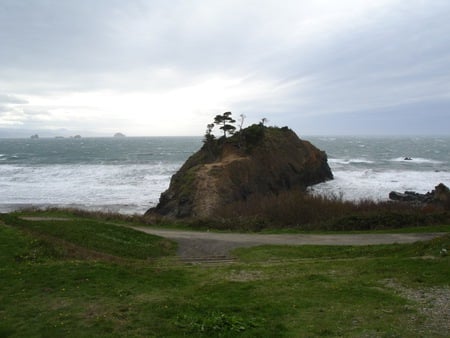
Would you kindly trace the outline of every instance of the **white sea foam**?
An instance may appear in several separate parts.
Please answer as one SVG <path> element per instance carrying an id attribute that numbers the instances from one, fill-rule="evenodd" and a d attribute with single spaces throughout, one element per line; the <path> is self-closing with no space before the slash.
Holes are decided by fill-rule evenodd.
<path id="1" fill-rule="evenodd" d="M 0 204 L 5 206 L 10 205 L 35 205 L 82 206 L 91 209 L 109 209 L 120 212 L 129 213 L 140 213 L 157 203 L 161 192 L 167 189 L 172 175 L 179 167 L 181 163 L 167 165 L 163 164 L 107 165 L 62 165 L 23 167 L 10 165 L 0 166 Z"/>
<path id="2" fill-rule="evenodd" d="M 436 160 L 423 158 L 418 158 L 402 157 L 398 157 L 396 158 L 390 159 L 391 162 L 400 162 L 416 164 L 422 164 L 426 163 L 435 164 L 440 164 L 444 163 L 444 162 Z"/>
<path id="3" fill-rule="evenodd" d="M 346 159 L 332 158 L 327 161 L 331 164 L 372 164 L 375 162 L 370 160 L 358 158 L 350 159 Z"/>
<path id="4" fill-rule="evenodd" d="M 397 191 L 401 192 L 408 191 L 415 191 L 421 193 L 425 193 L 432 190 L 437 184 L 442 183 L 450 187 L 450 172 L 418 171 L 383 171 L 379 172 L 368 169 L 360 171 L 349 171 L 339 170 L 333 171 L 334 176 L 334 180 L 315 185 L 309 189 L 316 194 L 332 196 L 342 196 L 344 200 L 351 200 L 355 201 L 364 199 L 381 200 L 387 200 L 390 191 Z"/>

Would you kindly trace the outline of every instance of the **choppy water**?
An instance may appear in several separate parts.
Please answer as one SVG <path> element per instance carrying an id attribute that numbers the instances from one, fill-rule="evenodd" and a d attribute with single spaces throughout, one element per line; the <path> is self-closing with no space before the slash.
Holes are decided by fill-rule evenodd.
<path id="1" fill-rule="evenodd" d="M 394 190 L 402 192 L 408 190 L 424 193 L 433 189 L 437 184 L 443 183 L 450 187 L 450 137 L 340 137 L 310 137 L 310 141 L 318 147 L 327 151 L 330 166 L 336 179 L 314 186 L 312 190 L 321 194 L 332 194 L 348 200 L 372 199 L 381 200 L 387 199 L 390 191 Z"/>
<path id="2" fill-rule="evenodd" d="M 171 177 L 190 155 L 201 147 L 201 137 L 155 137 L 127 138 L 45 139 L 0 139 L 0 212 L 10 211 L 24 206 L 70 206 L 95 210 L 107 210 L 124 213 L 141 213 L 157 203 L 160 194 L 168 187 Z M 362 198 L 385 199 L 391 190 L 414 190 L 420 192 L 427 192 L 440 182 L 450 186 L 450 137 L 369 138 L 365 137 L 305 137 L 319 148 L 326 151 L 335 179 L 311 188 L 315 193 L 341 195 L 346 199 L 358 200 Z M 413 160 L 403 160 L 408 156 Z"/>
<path id="3" fill-rule="evenodd" d="M 161 192 L 167 189 L 172 175 L 194 151 L 200 148 L 202 140 L 198 137 L 148 137 L 144 138 L 97 138 L 75 139 L 7 139 L 0 140 L 0 211 L 9 211 L 25 206 L 63 206 L 83 208 L 94 210 L 106 210 L 124 213 L 142 213 L 157 202 Z"/>

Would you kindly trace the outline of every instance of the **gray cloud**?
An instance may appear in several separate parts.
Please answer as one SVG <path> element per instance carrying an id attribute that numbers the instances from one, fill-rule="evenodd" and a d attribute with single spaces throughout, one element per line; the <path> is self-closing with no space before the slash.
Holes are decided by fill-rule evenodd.
<path id="1" fill-rule="evenodd" d="M 103 90 L 113 90 L 121 93 L 138 91 L 159 92 L 194 85 L 217 75 L 240 80 L 233 90 L 242 91 L 261 83 L 265 89 L 258 94 L 232 97 L 226 102 L 227 108 L 258 118 L 262 115 L 277 123 L 301 127 L 326 118 L 328 127 L 320 128 L 322 133 L 333 133 L 333 128 L 360 131 L 364 123 L 381 132 L 387 129 L 375 121 L 392 122 L 392 133 L 399 129 L 406 110 L 418 117 L 407 120 L 416 130 L 425 123 L 428 129 L 440 131 L 450 107 L 450 19 L 450 4 L 445 0 L 426 2 L 417 0 L 373 2 L 371 9 L 356 11 L 363 5 L 355 1 L 332 2 L 264 1 L 229 1 L 225 2 L 183 1 L 151 1 L 87 0 L 69 1 L 47 0 L 30 1 L 0 0 L 0 88 L 17 95 L 0 95 L 0 110 L 11 111 L 13 104 L 17 114 L 33 115 L 21 106 L 27 103 L 25 98 L 33 96 L 47 97 L 56 93 L 89 92 Z M 49 113 L 52 107 L 39 107 L 41 115 L 57 117 Z M 434 113 L 427 119 L 421 118 L 432 109 Z"/>
<path id="2" fill-rule="evenodd" d="M 10 110 L 9 109 L 8 107 L 4 105 L 0 105 L 0 114 L 4 113 Z"/>
<path id="3" fill-rule="evenodd" d="M 28 102 L 28 101 L 19 97 L 13 95 L 1 94 L 0 92 L 0 104 L 27 104 Z"/>
<path id="4" fill-rule="evenodd" d="M 331 105 L 335 105 L 334 110 L 351 109 L 351 105 L 390 105 L 399 101 L 408 102 L 413 99 L 432 96 L 440 97 L 448 95 L 450 87 L 450 74 L 444 70 L 450 66 L 450 35 L 442 32 L 450 32 L 450 5 L 443 5 L 429 8 L 427 4 L 410 9 L 411 13 L 404 14 L 412 3 L 397 7 L 398 14 L 393 13 L 387 17 L 375 17 L 370 24 L 353 27 L 347 31 L 330 33 L 333 39 L 313 49 L 302 51 L 300 46 L 290 54 L 289 60 L 297 60 L 292 63 L 288 61 L 282 69 L 275 69 L 275 73 L 285 73 L 287 81 L 304 78 L 310 83 L 304 93 L 309 97 L 316 97 L 315 103 L 329 111 Z M 325 100 L 329 105 L 323 106 Z"/>

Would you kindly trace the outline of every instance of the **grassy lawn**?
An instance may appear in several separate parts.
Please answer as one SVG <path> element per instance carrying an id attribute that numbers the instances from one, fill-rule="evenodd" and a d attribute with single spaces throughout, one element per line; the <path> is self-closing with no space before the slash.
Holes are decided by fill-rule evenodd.
<path id="1" fill-rule="evenodd" d="M 450 235 L 425 243 L 360 247 L 306 247 L 267 246 L 236 250 L 237 261 L 233 264 L 215 265 L 183 265 L 174 258 L 176 245 L 170 241 L 114 225 L 106 221 L 60 213 L 59 217 L 67 217 L 71 220 L 27 221 L 16 218 L 17 214 L 0 215 L 0 337 L 63 337 L 141 336 L 170 337 L 186 336 L 205 337 L 312 337 L 316 336 L 373 337 L 448 337 L 448 303 L 450 290 L 450 258 L 442 249 L 450 250 Z M 447 308 L 437 308 L 442 302 Z"/>

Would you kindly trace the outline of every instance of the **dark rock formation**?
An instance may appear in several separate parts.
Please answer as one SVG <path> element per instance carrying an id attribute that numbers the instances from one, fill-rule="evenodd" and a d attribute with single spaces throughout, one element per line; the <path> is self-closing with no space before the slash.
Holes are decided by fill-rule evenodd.
<path id="1" fill-rule="evenodd" d="M 172 177 L 169 189 L 162 194 L 158 205 L 146 212 L 175 217 L 208 217 L 214 215 L 215 210 L 229 203 L 244 200 L 251 195 L 277 194 L 283 191 L 293 189 L 299 189 L 303 190 L 308 186 L 328 180 L 333 178 L 325 152 L 319 150 L 310 143 L 299 139 L 295 133 L 286 127 L 282 128 L 266 127 L 260 124 L 251 126 L 226 139 L 207 138 L 202 148 L 188 159 L 179 171 Z"/>
<path id="2" fill-rule="evenodd" d="M 421 204 L 434 204 L 449 205 L 450 201 L 450 191 L 448 187 L 442 183 L 441 183 L 435 187 L 435 189 L 430 192 L 423 194 L 411 191 L 406 191 L 403 193 L 393 191 L 389 193 L 389 197 L 391 200 Z"/>
<path id="3" fill-rule="evenodd" d="M 403 193 L 398 192 L 394 191 L 389 192 L 389 197 L 391 200 L 407 202 L 411 202 L 428 203 L 432 202 L 433 198 L 433 194 L 430 192 L 425 193 L 427 194 L 422 194 L 412 191 L 406 191 Z"/>
<path id="4" fill-rule="evenodd" d="M 440 183 L 440 184 L 436 186 L 433 192 L 435 201 L 437 201 L 448 205 L 450 202 L 450 190 L 447 186 L 442 183 Z"/>

